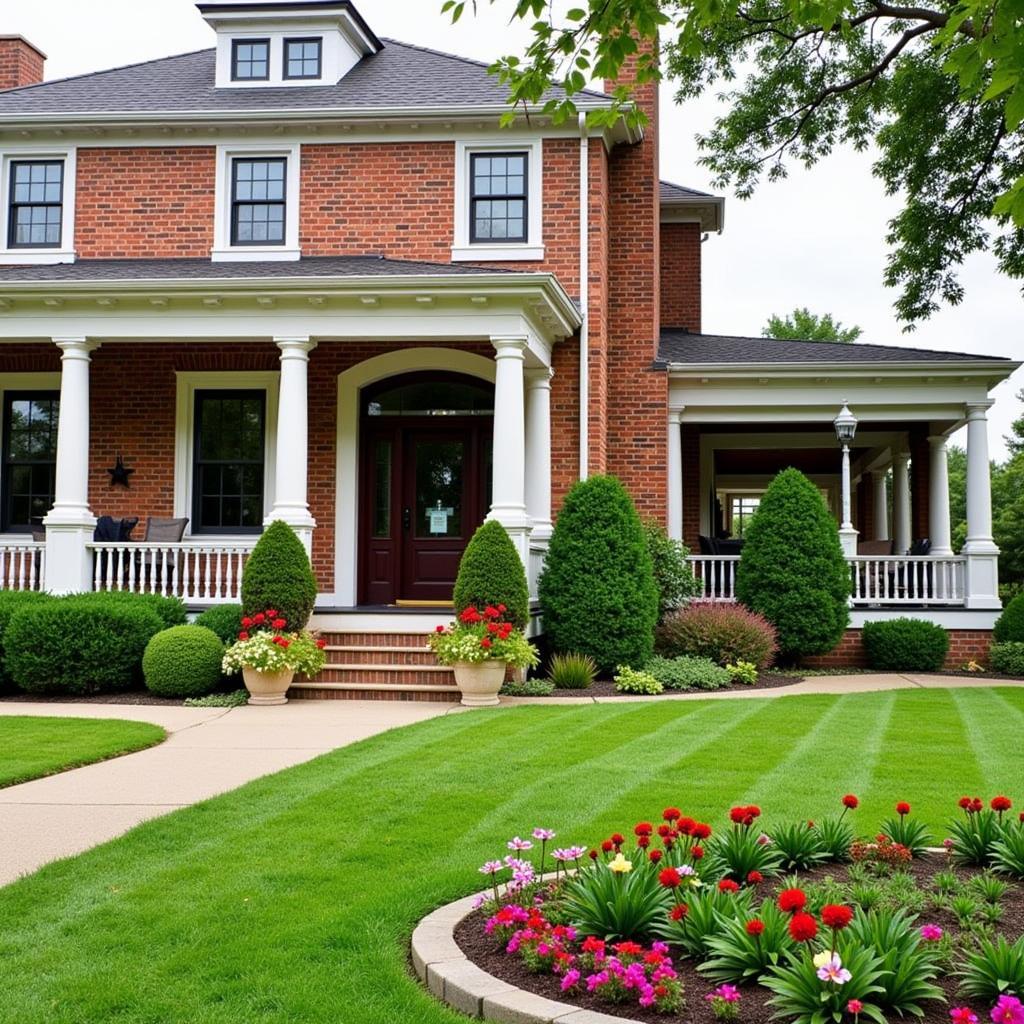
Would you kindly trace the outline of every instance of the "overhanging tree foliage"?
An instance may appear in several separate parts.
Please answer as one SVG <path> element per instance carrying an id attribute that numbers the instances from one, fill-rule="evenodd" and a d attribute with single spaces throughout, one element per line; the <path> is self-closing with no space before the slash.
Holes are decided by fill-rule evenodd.
<path id="1" fill-rule="evenodd" d="M 772 314 L 762 331 L 762 337 L 786 340 L 801 340 L 852 343 L 863 333 L 859 326 L 845 327 L 830 314 L 818 315 L 810 312 L 806 307 L 794 309 L 792 314 L 782 317 Z"/>
<path id="2" fill-rule="evenodd" d="M 740 196 L 750 196 L 762 178 L 782 178 L 793 160 L 810 167 L 840 144 L 880 151 L 873 168 L 888 193 L 903 196 L 902 210 L 889 222 L 886 285 L 900 289 L 896 312 L 910 327 L 946 302 L 957 304 L 964 295 L 956 271 L 968 253 L 991 248 L 1004 274 L 1024 277 L 1024 31 L 1019 0 L 927 0 L 920 5 L 868 0 L 582 0 L 560 17 L 553 0 L 488 0 L 508 6 L 514 19 L 530 20 L 534 37 L 525 54 L 503 57 L 492 69 L 509 88 L 511 104 L 538 107 L 558 120 L 577 115 L 574 97 L 594 78 L 614 78 L 645 41 L 665 39 L 663 65 L 641 54 L 637 62 L 638 82 L 667 75 L 678 84 L 677 99 L 688 100 L 725 84 L 728 110 L 698 142 L 719 186 L 732 185 Z M 455 18 L 484 0 L 447 0 L 442 7 Z M 623 111 L 592 113 L 592 123 L 607 123 Z M 620 108 L 629 102 L 627 89 L 614 93 Z M 565 91 L 551 99 L 552 85 Z"/>

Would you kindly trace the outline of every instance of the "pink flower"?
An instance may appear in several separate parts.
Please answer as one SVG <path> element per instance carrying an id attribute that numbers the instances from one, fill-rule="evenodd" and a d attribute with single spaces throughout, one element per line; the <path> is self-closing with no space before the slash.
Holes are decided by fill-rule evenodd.
<path id="1" fill-rule="evenodd" d="M 493 875 L 504 869 L 505 866 L 499 861 L 489 861 L 479 868 L 479 873 Z"/>
<path id="2" fill-rule="evenodd" d="M 850 971 L 843 967 L 840 958 L 837 954 L 833 953 L 832 958 L 818 968 L 817 975 L 820 980 L 840 985 L 850 981 L 852 977 Z"/>
<path id="3" fill-rule="evenodd" d="M 953 1024 L 977 1024 L 978 1020 L 977 1016 L 973 1013 L 969 1007 L 955 1007 L 950 1009 L 949 1014 Z"/>
<path id="4" fill-rule="evenodd" d="M 994 1024 L 1024 1024 L 1024 1004 L 1015 996 L 1004 994 L 998 1000 L 991 1012 L 990 1017 Z"/>
<path id="5" fill-rule="evenodd" d="M 852 999 L 847 1004 L 847 1012 L 855 1016 L 859 1015 L 863 1009 L 863 1004 L 860 1000 Z"/>
<path id="6" fill-rule="evenodd" d="M 940 941 L 943 937 L 943 929 L 939 926 L 935 924 L 926 924 L 920 927 L 920 934 L 922 939 L 929 942 L 935 942 Z"/>
<path id="7" fill-rule="evenodd" d="M 580 980 L 581 975 L 578 969 L 573 968 L 567 971 L 562 978 L 560 986 L 562 992 L 566 992 L 576 987 Z"/>
<path id="8" fill-rule="evenodd" d="M 507 848 L 516 851 L 525 851 L 533 848 L 533 844 L 528 840 L 524 840 L 517 836 L 507 843 Z"/>
<path id="9" fill-rule="evenodd" d="M 549 841 L 555 838 L 556 834 L 553 830 L 541 828 L 535 828 L 532 833 L 533 838 L 540 841 Z"/>

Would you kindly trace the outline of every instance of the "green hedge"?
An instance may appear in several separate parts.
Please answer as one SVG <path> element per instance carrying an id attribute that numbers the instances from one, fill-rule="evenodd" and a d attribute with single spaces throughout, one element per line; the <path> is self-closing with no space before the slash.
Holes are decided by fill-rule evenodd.
<path id="1" fill-rule="evenodd" d="M 1024 591 L 1012 599 L 1007 605 L 997 620 L 993 630 L 993 637 L 995 641 L 1002 643 L 1010 642 L 1017 643 L 1024 643 Z"/>
<path id="2" fill-rule="evenodd" d="M 6 648 L 5 637 L 8 626 L 14 615 L 21 609 L 50 600 L 49 596 L 43 593 L 31 591 L 10 591 L 0 590 L 0 693 L 10 692 L 16 689 L 16 685 L 10 676 L 6 668 Z"/>
<path id="3" fill-rule="evenodd" d="M 129 689 L 140 681 L 142 657 L 149 640 L 165 627 L 151 602 L 126 599 L 124 595 L 77 595 L 28 603 L 12 616 L 4 636 L 6 669 L 17 686 L 28 692 L 82 694 Z"/>
<path id="4" fill-rule="evenodd" d="M 194 621 L 194 625 L 201 626 L 213 631 L 225 645 L 235 642 L 241 629 L 242 606 L 238 604 L 224 604 L 211 607 L 199 614 Z"/>
<path id="5" fill-rule="evenodd" d="M 138 607 L 146 607 L 156 613 L 166 628 L 185 624 L 188 620 L 186 607 L 183 601 L 176 597 L 167 597 L 157 594 L 137 594 L 125 591 L 111 591 L 73 595 L 78 599 L 85 602 L 98 602 L 104 605 L 119 601 Z"/>
<path id="6" fill-rule="evenodd" d="M 671 538 L 660 523 L 648 520 L 643 523 L 645 540 L 651 557 L 655 581 L 659 596 L 659 622 L 669 613 L 685 605 L 687 601 L 700 593 L 701 587 L 688 562 L 689 550 L 682 542 Z"/>
<path id="7" fill-rule="evenodd" d="M 244 567 L 241 588 L 242 605 L 245 615 L 252 616 L 271 608 L 287 621 L 287 630 L 300 630 L 305 627 L 313 611 L 317 594 L 317 584 L 306 550 L 294 531 L 283 521 L 275 521 L 265 529 Z"/>
<path id="8" fill-rule="evenodd" d="M 658 596 L 652 564 L 639 517 L 626 490 L 618 480 L 609 476 L 595 476 L 575 484 L 566 497 L 553 533 L 538 590 L 547 639 L 556 653 L 573 652 L 591 655 L 602 671 L 613 671 L 619 666 L 642 666 L 653 654 L 653 632 L 658 616 Z"/>
<path id="9" fill-rule="evenodd" d="M 949 648 L 949 635 L 945 629 L 928 621 L 908 618 L 899 618 L 887 621 L 865 623 L 862 632 L 862 639 L 869 667 L 887 671 L 938 671 L 943 668 Z"/>
<path id="10" fill-rule="evenodd" d="M 453 593 L 453 602 L 456 614 L 471 606 L 480 608 L 502 604 L 506 606 L 505 618 L 521 629 L 525 628 L 529 619 L 529 589 L 523 564 L 505 529 L 496 520 L 488 520 L 477 529 L 466 548 L 461 559 Z"/>
<path id="11" fill-rule="evenodd" d="M 990 659 L 993 670 L 1013 676 L 1024 676 L 1024 642 L 1007 641 L 1007 642 L 993 644 L 990 651 Z"/>
<path id="12" fill-rule="evenodd" d="M 197 625 L 181 625 L 162 631 L 151 638 L 145 650 L 142 663 L 146 687 L 156 695 L 168 697 L 193 697 L 206 695 L 218 688 L 222 677 L 221 664 L 224 653 L 224 646 L 220 638 L 210 629 Z"/>

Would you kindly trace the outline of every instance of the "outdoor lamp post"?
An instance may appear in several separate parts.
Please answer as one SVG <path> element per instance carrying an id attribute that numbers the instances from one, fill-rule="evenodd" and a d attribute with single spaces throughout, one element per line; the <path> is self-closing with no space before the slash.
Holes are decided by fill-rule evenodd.
<path id="1" fill-rule="evenodd" d="M 845 554 L 849 557 L 856 555 L 858 531 L 854 529 L 852 521 L 850 446 L 855 436 L 858 422 L 844 400 L 844 405 L 834 421 L 835 434 L 842 447 L 842 520 L 839 531 L 841 543 Z"/>

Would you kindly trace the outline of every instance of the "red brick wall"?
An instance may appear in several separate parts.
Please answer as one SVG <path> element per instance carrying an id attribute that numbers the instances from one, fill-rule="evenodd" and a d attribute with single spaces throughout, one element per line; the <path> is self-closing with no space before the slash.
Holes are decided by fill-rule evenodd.
<path id="1" fill-rule="evenodd" d="M 660 309 L 661 323 L 667 327 L 681 327 L 698 334 L 701 329 L 701 225 L 690 223 L 669 223 L 660 225 L 661 244 L 660 265 L 660 280 L 661 298 Z"/>
<path id="2" fill-rule="evenodd" d="M 81 258 L 165 258 L 184 257 L 209 258 L 214 236 L 215 149 L 211 147 L 124 147 L 120 148 L 79 148 L 77 162 L 75 248 Z"/>
<path id="3" fill-rule="evenodd" d="M 927 431 L 923 428 L 915 428 L 910 434 L 911 468 L 911 541 L 930 537 L 929 519 L 930 503 L 929 487 L 930 483 L 930 448 L 927 438 Z"/>
<path id="4" fill-rule="evenodd" d="M 682 427 L 683 501 L 683 539 L 692 552 L 699 552 L 700 510 L 705 497 L 701 494 L 700 471 L 700 427 L 685 423 Z"/>
<path id="5" fill-rule="evenodd" d="M 4 90 L 36 84 L 43 81 L 45 59 L 42 54 L 26 41 L 17 37 L 0 38 L 0 90 Z"/>
<path id="6" fill-rule="evenodd" d="M 950 646 L 945 667 L 949 669 L 959 669 L 972 660 L 987 665 L 992 637 L 991 630 L 949 630 Z M 804 664 L 809 668 L 855 667 L 860 668 L 867 667 L 866 657 L 862 642 L 861 630 L 852 629 L 847 631 L 837 647 L 829 654 L 805 659 Z"/>

